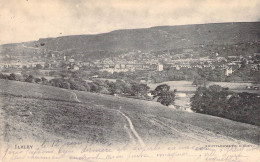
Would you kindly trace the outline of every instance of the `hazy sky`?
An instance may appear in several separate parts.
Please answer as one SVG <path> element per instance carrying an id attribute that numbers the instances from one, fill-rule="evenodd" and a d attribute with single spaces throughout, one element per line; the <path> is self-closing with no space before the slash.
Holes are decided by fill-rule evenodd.
<path id="1" fill-rule="evenodd" d="M 221 22 L 248 22 L 260 20 L 260 0 L 0 0 L 0 44 L 36 40 L 40 38 L 62 36 L 66 35 L 89 34 L 109 32 L 113 30 L 129 28 L 142 28 L 163 25 L 195 24 Z"/>

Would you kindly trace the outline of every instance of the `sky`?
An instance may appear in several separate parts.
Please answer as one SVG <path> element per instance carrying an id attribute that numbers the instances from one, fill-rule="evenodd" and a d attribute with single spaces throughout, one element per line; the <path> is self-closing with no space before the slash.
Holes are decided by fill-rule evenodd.
<path id="1" fill-rule="evenodd" d="M 93 34 L 109 32 L 114 30 L 123 29 L 146 28 L 156 26 L 171 25 L 201 24 L 208 23 L 231 22 L 251 22 L 260 21 L 260 0 L 0 0 L 0 44 L 22 42 L 41 39 L 42 38 L 64 36 L 68 35 Z"/>

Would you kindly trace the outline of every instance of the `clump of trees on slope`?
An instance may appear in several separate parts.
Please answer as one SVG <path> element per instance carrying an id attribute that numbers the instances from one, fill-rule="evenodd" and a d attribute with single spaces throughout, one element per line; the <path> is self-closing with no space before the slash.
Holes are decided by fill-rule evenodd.
<path id="1" fill-rule="evenodd" d="M 41 84 L 46 85 L 67 89 L 73 90 L 86 91 L 90 92 L 97 93 L 112 95 L 117 95 L 125 97 L 129 97 L 138 99 L 149 100 L 155 99 L 163 105 L 168 106 L 175 103 L 174 102 L 176 89 L 175 91 L 170 91 L 170 86 L 164 84 L 158 86 L 155 90 L 151 91 L 149 86 L 146 84 L 140 83 L 130 80 L 116 80 L 116 82 L 105 80 L 94 80 L 91 82 L 86 82 L 86 81 L 76 77 L 71 77 L 66 79 L 64 78 L 56 78 L 49 81 L 45 77 L 38 78 L 31 75 L 17 75 L 13 73 L 7 75 L 0 73 L 0 79 L 4 79 L 20 81 L 24 82 Z M 152 95 L 149 95 L 150 91 Z"/>
<path id="2" fill-rule="evenodd" d="M 170 91 L 170 86 L 166 84 L 162 84 L 162 85 L 157 86 L 155 90 L 153 91 L 152 92 L 153 98 L 157 98 L 157 102 L 161 102 L 160 103 L 167 106 L 172 105 L 174 104 L 176 89 L 174 91 Z"/>
<path id="3" fill-rule="evenodd" d="M 194 95 L 191 99 L 191 108 L 194 112 L 199 113 L 212 115 L 221 117 L 233 120 L 260 126 L 260 98 L 259 94 L 245 93 L 247 92 L 239 93 L 231 92 L 224 88 L 217 85 L 213 85 L 207 88 L 205 87 L 198 87 Z"/>

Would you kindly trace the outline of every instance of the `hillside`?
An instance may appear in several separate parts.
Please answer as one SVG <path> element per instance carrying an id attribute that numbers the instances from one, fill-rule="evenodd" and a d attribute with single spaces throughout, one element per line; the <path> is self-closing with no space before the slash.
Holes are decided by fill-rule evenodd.
<path id="1" fill-rule="evenodd" d="M 224 41 L 227 44 L 233 44 L 255 40 L 260 40 L 260 23 L 225 23 L 223 24 L 211 24 L 195 25 L 173 26 L 165 26 L 142 29 L 122 30 L 114 31 L 109 33 L 94 35 L 84 35 L 74 36 L 60 37 L 52 39 L 41 39 L 37 42 L 41 43 L 45 43 L 46 47 L 53 50 L 57 48 L 58 50 L 73 49 L 80 49 L 84 51 L 103 50 L 115 51 L 118 50 L 142 50 L 146 51 L 155 50 L 169 49 L 174 48 L 188 48 L 202 44 L 223 44 Z"/>
<path id="2" fill-rule="evenodd" d="M 125 143 L 145 145 L 154 142 L 182 144 L 189 143 L 202 143 L 206 144 L 211 143 L 245 143 L 247 142 L 259 145 L 259 127 L 251 125 L 211 116 L 180 111 L 163 106 L 158 103 L 126 98 L 103 95 L 77 91 L 64 90 L 58 88 L 12 81 L 0 80 L 0 86 L 1 112 L 1 117 L 4 121 L 1 126 L 2 134 L 5 142 L 9 143 L 21 140 L 28 140 L 41 141 L 45 139 L 52 140 L 58 139 L 78 141 L 95 144 L 108 146 L 112 146 Z"/>
<path id="3" fill-rule="evenodd" d="M 193 48 L 199 48 L 202 44 L 203 46 L 212 45 L 216 46 L 221 45 L 231 45 L 238 44 L 240 45 L 245 43 L 260 42 L 260 22 L 249 22 L 247 23 L 228 23 L 206 24 L 191 25 L 171 26 L 161 26 L 143 29 L 137 29 L 119 30 L 101 34 L 91 35 L 80 35 L 66 36 L 55 38 L 42 38 L 37 41 L 27 42 L 22 43 L 27 47 L 31 47 L 31 50 L 44 49 L 55 51 L 61 51 L 85 53 L 85 55 L 93 55 L 92 51 L 107 51 L 111 52 L 122 51 L 131 51 L 135 50 L 148 51 L 156 51 L 172 49 Z M 26 50 L 23 45 L 19 44 L 12 44 L 2 45 L 2 53 L 22 50 Z M 256 49 L 252 52 L 259 52 L 260 49 Z"/>

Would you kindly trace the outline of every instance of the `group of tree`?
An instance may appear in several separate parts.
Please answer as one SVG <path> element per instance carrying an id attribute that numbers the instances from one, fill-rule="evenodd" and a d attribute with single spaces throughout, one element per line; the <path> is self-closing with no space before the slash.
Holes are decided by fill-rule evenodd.
<path id="1" fill-rule="evenodd" d="M 61 78 L 57 78 L 49 81 L 52 86 L 68 89 L 74 90 L 87 91 L 97 93 L 113 95 L 128 96 L 133 96 L 136 98 L 147 99 L 149 98 L 148 93 L 150 89 L 146 84 L 141 84 L 133 81 L 117 80 L 114 82 L 106 80 L 101 80 L 97 79 L 92 81 L 93 82 L 87 82 L 83 80 L 72 78 L 67 79 Z"/>
<path id="2" fill-rule="evenodd" d="M 42 77 L 40 78 L 25 74 L 23 75 L 19 75 L 12 73 L 9 75 L 0 73 L 0 79 L 5 79 L 25 82 L 34 83 L 52 86 L 67 89 L 92 92 L 106 94 L 114 95 L 129 96 L 142 99 L 147 99 L 151 98 L 148 96 L 149 90 L 150 92 L 150 87 L 145 84 L 139 83 L 132 80 L 116 80 L 116 82 L 114 82 L 106 80 L 101 80 L 97 79 L 92 81 L 93 82 L 87 82 L 83 80 L 76 74 L 71 75 L 71 77 L 67 79 L 64 78 L 66 77 L 56 78 L 52 79 L 48 81 L 46 78 Z"/>
<path id="3" fill-rule="evenodd" d="M 240 93 L 232 92 L 227 89 L 217 85 L 212 85 L 207 88 L 205 87 L 198 87 L 194 95 L 191 99 L 191 108 L 194 112 L 199 113 L 222 117 L 225 118 L 246 123 L 257 125 L 260 125 L 260 119 L 259 121 L 260 111 L 260 99 L 259 94 L 248 93 L 246 92 Z"/>
<path id="4" fill-rule="evenodd" d="M 9 75 L 0 73 L 0 79 L 5 79 L 19 81 L 33 83 L 31 82 L 38 83 L 46 83 L 47 79 L 43 77 L 41 78 L 34 77 L 33 75 L 24 74 L 22 75 L 12 73 L 10 74 Z"/>
<path id="5" fill-rule="evenodd" d="M 173 105 L 175 100 L 175 97 L 176 89 L 173 91 L 170 90 L 170 86 L 166 84 L 164 84 L 157 86 L 152 92 L 152 94 L 154 99 L 157 98 L 157 102 L 161 102 L 160 103 L 166 106 Z"/>
<path id="6" fill-rule="evenodd" d="M 91 92 L 112 95 L 118 95 L 126 97 L 131 97 L 148 100 L 155 99 L 162 104 L 167 106 L 174 103 L 175 95 L 176 90 L 170 92 L 170 86 L 164 84 L 157 86 L 155 90 L 151 91 L 150 88 L 147 84 L 140 83 L 132 80 L 117 80 L 114 82 L 106 80 L 102 80 L 98 79 L 94 80 L 91 83 L 81 79 L 75 74 L 71 77 L 67 79 L 63 78 L 54 78 L 49 81 L 43 77 L 39 78 L 32 75 L 19 75 L 12 73 L 8 75 L 0 73 L 0 79 L 5 79 L 25 82 L 34 83 L 52 86 L 67 89 Z M 152 96 L 148 95 L 151 92 Z"/>

